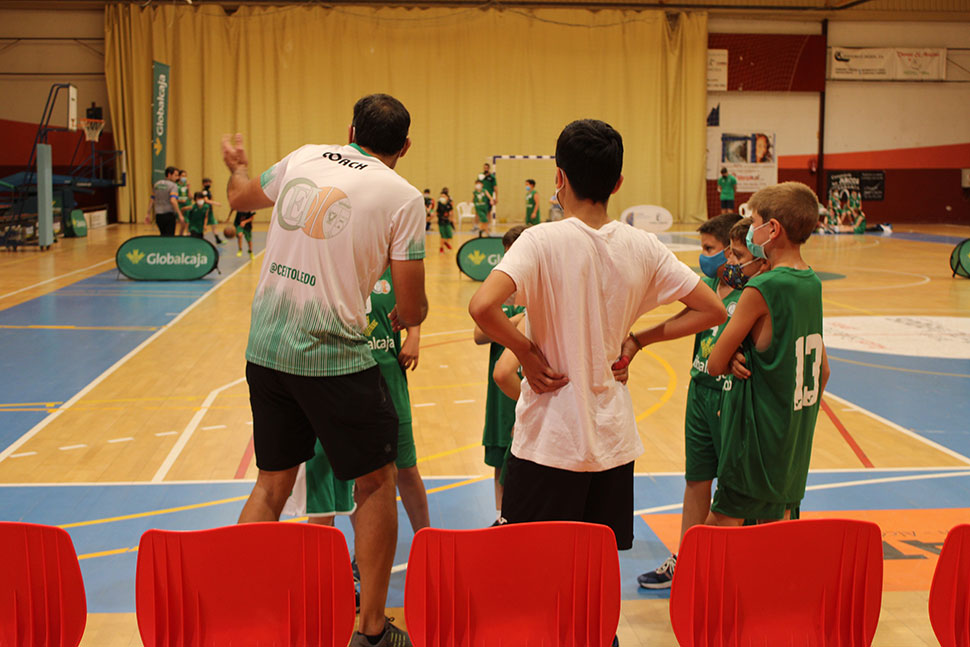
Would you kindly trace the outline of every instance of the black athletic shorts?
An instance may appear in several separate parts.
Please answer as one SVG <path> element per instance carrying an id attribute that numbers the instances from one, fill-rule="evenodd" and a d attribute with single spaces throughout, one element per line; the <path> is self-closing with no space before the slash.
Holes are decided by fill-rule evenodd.
<path id="1" fill-rule="evenodd" d="M 315 441 L 319 439 L 337 477 L 343 480 L 351 480 L 367 474 L 395 461 L 397 456 L 398 418 L 386 384 L 377 366 L 357 373 L 330 377 L 304 377 L 281 372 L 248 362 L 246 372 L 253 415 L 253 435 L 257 468 L 267 471 L 286 470 L 297 466 L 313 457 Z"/>
<path id="2" fill-rule="evenodd" d="M 160 236 L 174 236 L 175 233 L 177 217 L 175 213 L 158 213 L 155 217 Z"/>
<path id="3" fill-rule="evenodd" d="M 510 455 L 505 460 L 505 481 L 502 502 L 502 517 L 509 523 L 562 520 L 596 523 L 608 526 L 613 530 L 619 550 L 631 549 L 633 541 L 633 462 L 603 472 L 575 472 L 542 465 Z"/>

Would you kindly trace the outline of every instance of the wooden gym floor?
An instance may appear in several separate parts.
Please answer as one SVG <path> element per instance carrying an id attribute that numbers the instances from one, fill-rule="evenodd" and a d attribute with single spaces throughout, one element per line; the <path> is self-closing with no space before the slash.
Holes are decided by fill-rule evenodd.
<path id="1" fill-rule="evenodd" d="M 256 233 L 257 257 L 251 262 L 229 248 L 220 261 L 222 273 L 191 283 L 147 284 L 117 278 L 114 251 L 127 237 L 154 232 L 140 225 L 116 225 L 92 231 L 87 239 L 60 240 L 51 251 L 0 252 L 0 518 L 67 526 L 81 557 L 90 614 L 83 646 L 114 647 L 140 644 L 134 614 L 133 582 L 138 538 L 147 527 L 202 528 L 233 523 L 254 478 L 250 414 L 243 372 L 250 303 L 261 261 L 262 233 Z M 951 278 L 947 262 L 954 243 L 970 235 L 970 226 L 898 226 L 892 236 L 814 236 L 804 254 L 823 278 L 826 333 L 833 373 L 817 428 L 804 516 L 845 516 L 875 520 L 884 529 L 885 590 L 876 646 L 936 645 L 926 614 L 927 590 L 945 530 L 970 518 L 970 397 L 970 281 Z M 428 237 L 427 286 L 431 309 L 423 328 L 419 368 L 410 378 L 415 434 L 422 474 L 427 478 L 433 525 L 470 528 L 488 526 L 494 515 L 489 469 L 482 462 L 481 440 L 488 349 L 473 344 L 466 304 L 478 285 L 456 271 L 455 251 L 438 255 L 436 233 Z M 619 635 L 621 645 L 675 645 L 667 615 L 667 592 L 639 592 L 634 576 L 658 565 L 677 545 L 683 477 L 683 416 L 692 342 L 681 340 L 649 349 L 632 366 L 630 385 L 646 452 L 637 461 L 637 524 L 635 548 L 621 555 L 624 600 Z M 404 516 L 389 604 L 400 608 L 410 531 Z M 664 236 L 685 262 L 697 266 L 696 236 L 686 230 Z M 643 317 L 644 326 L 676 311 L 672 305 Z"/>

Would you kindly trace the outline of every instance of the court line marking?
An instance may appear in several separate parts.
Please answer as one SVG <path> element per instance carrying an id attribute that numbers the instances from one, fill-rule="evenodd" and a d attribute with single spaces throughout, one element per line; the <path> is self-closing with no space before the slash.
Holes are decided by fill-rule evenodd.
<path id="1" fill-rule="evenodd" d="M 219 424 L 221 425 L 212 425 L 201 427 L 202 430 L 207 430 L 222 429 L 227 428 L 227 425 L 223 424 Z"/>
<path id="2" fill-rule="evenodd" d="M 926 375 L 961 378 L 970 378 L 970 374 L 951 373 L 905 368 L 864 362 L 836 357 L 832 355 L 828 355 L 831 360 L 872 368 L 894 371 Z"/>
<path id="3" fill-rule="evenodd" d="M 132 437 L 122 437 L 120 438 L 110 439 L 106 442 L 111 443 L 119 443 L 132 441 L 135 439 Z"/>
<path id="4" fill-rule="evenodd" d="M 903 276 L 917 277 L 921 279 L 920 281 L 895 285 L 870 286 L 858 287 L 840 287 L 824 288 L 823 294 L 829 292 L 873 291 L 899 289 L 920 286 L 928 283 L 932 280 L 928 276 L 921 274 L 889 270 L 874 270 L 870 268 L 864 268 L 856 266 L 846 266 L 839 269 L 855 270 L 862 272 L 870 272 L 882 274 L 895 274 Z"/>
<path id="5" fill-rule="evenodd" d="M 249 262 L 238 268 L 203 294 L 179 314 L 103 372 L 52 413 L 48 415 L 5 449 L 0 452 L 0 463 L 4 460 L 36 435 L 111 375 L 133 357 L 163 334 L 214 293 L 229 282 L 236 274 L 249 267 Z M 262 249 L 257 255 L 263 254 Z"/>
<path id="6" fill-rule="evenodd" d="M 69 451 L 73 450 L 87 447 L 87 444 L 76 444 L 72 445 L 68 445 L 57 448 L 62 451 Z"/>
<path id="7" fill-rule="evenodd" d="M 481 443 L 476 443 L 461 447 L 432 454 L 418 458 L 417 463 L 425 462 L 469 450 L 475 448 L 482 447 Z M 473 478 L 469 476 L 459 477 L 464 479 Z M 422 478 L 426 478 L 422 474 Z"/>
<path id="8" fill-rule="evenodd" d="M 111 258 L 104 261 L 76 270 L 48 279 L 20 289 L 1 295 L 0 296 L 0 300 L 35 288 L 61 279 L 102 265 L 115 262 L 115 258 Z"/>
<path id="9" fill-rule="evenodd" d="M 826 396 L 842 404 L 858 407 L 858 412 L 871 418 L 905 435 L 913 438 L 925 444 L 966 464 L 970 465 L 970 458 L 920 435 L 865 408 L 829 392 Z"/>
<path id="10" fill-rule="evenodd" d="M 658 362 L 668 375 L 668 383 L 659 401 L 650 407 L 634 419 L 638 423 L 653 414 L 663 406 L 671 399 L 676 388 L 677 382 L 676 373 L 671 365 L 667 361 L 657 354 L 650 350 L 644 348 L 644 352 L 648 354 L 651 358 Z"/>
<path id="11" fill-rule="evenodd" d="M 454 334 L 464 334 L 474 332 L 474 329 L 465 329 L 461 330 L 457 330 L 427 333 L 422 332 L 421 335 L 422 338 L 439 336 Z"/>
<path id="12" fill-rule="evenodd" d="M 833 483 L 811 485 L 806 487 L 806 492 L 879 484 L 960 477 L 970 477 L 970 471 L 963 470 L 955 472 L 887 477 L 871 479 L 863 479 Z M 633 512 L 634 516 L 681 509 L 683 504 L 679 503 L 651 507 Z"/>
<path id="13" fill-rule="evenodd" d="M 455 400 L 454 399 L 453 404 L 462 404 L 473 403 L 477 401 L 473 399 L 465 399 L 463 400 Z"/>
<path id="14" fill-rule="evenodd" d="M 832 409 L 824 399 L 824 397 L 819 399 L 819 403 L 821 408 L 836 428 L 842 437 L 855 454 L 865 468 L 874 468 L 873 464 L 867 455 Z"/>
<path id="15" fill-rule="evenodd" d="M 418 349 L 424 349 L 444 345 L 463 342 L 468 341 L 473 341 L 473 338 L 463 337 L 463 338 L 451 340 L 442 341 L 429 344 L 421 344 Z"/>
<path id="16" fill-rule="evenodd" d="M 79 331 L 128 331 L 147 332 L 159 330 L 159 326 L 94 326 L 62 325 L 52 325 L 30 324 L 20 325 L 0 324 L 0 329 L 35 330 L 56 330 Z"/>
<path id="17" fill-rule="evenodd" d="M 205 416 L 212 404 L 218 396 L 223 391 L 244 382 L 247 378 L 241 377 L 209 392 L 201 406 L 196 412 L 181 434 L 152 479 L 153 482 L 159 482 L 164 479 Z"/>
<path id="18" fill-rule="evenodd" d="M 409 385 L 409 390 L 413 391 L 416 390 L 427 390 L 451 388 L 483 386 L 488 385 L 484 380 L 479 382 L 465 383 L 458 383 L 441 385 L 413 386 Z"/>
<path id="19" fill-rule="evenodd" d="M 235 479 L 240 480 L 244 478 L 254 455 L 254 438 L 251 434 L 248 441 L 242 457 L 234 475 Z"/>

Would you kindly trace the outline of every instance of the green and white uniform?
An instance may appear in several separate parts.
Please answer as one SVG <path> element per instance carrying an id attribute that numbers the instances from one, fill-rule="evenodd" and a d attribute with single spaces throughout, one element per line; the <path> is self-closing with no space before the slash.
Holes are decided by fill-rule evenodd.
<path id="1" fill-rule="evenodd" d="M 854 225 L 853 234 L 864 234 L 866 230 L 866 218 L 864 214 L 860 214 L 861 216 L 857 224 Z"/>
<path id="2" fill-rule="evenodd" d="M 484 191 L 489 195 L 494 197 L 495 193 L 495 188 L 497 184 L 497 180 L 495 174 L 490 172 L 491 173 L 479 173 L 478 180 L 482 182 Z"/>
<path id="3" fill-rule="evenodd" d="M 212 209 L 210 205 L 204 203 L 201 207 L 193 204 L 191 208 L 184 212 L 188 226 L 189 232 L 203 234 L 207 219 L 212 214 Z"/>
<path id="4" fill-rule="evenodd" d="M 495 365 L 506 348 L 502 345 L 492 342 L 489 348 L 489 361 L 485 419 L 482 443 L 484 447 L 484 462 L 491 467 L 503 467 L 506 453 L 512 441 L 512 430 L 514 426 L 516 401 L 505 395 L 494 381 L 493 376 Z M 526 310 L 523 306 L 502 305 L 503 312 L 509 319 Z"/>
<path id="5" fill-rule="evenodd" d="M 820 376 L 823 357 L 821 283 L 814 271 L 779 267 L 751 279 L 745 288 L 758 290 L 766 301 L 772 322 L 772 340 L 764 352 L 756 350 L 750 337 L 741 345 L 751 377 L 745 380 L 733 380 L 731 391 L 725 391 L 722 401 L 722 449 L 718 473 L 718 487 L 711 509 L 729 517 L 766 520 L 783 518 L 786 509 L 797 508 L 804 495 L 819 404 Z"/>
<path id="6" fill-rule="evenodd" d="M 541 210 L 538 209 L 536 203 L 536 196 L 537 192 L 534 188 L 526 192 L 526 197 L 525 201 L 526 205 L 526 212 L 525 225 L 535 225 L 541 223 Z"/>
<path id="7" fill-rule="evenodd" d="M 391 169 L 356 146 L 310 145 L 297 149 L 261 175 L 262 190 L 275 204 L 268 230 L 265 256 L 254 298 L 246 360 L 257 365 L 298 376 L 337 376 L 361 372 L 376 365 L 368 343 L 366 301 L 389 260 L 420 260 L 425 257 L 423 195 Z"/>
<path id="8" fill-rule="evenodd" d="M 180 208 L 188 205 L 190 201 L 189 190 L 187 182 L 183 182 L 181 181 L 176 182 L 177 192 L 177 198 Z"/>
<path id="9" fill-rule="evenodd" d="M 369 298 L 370 304 L 367 329 L 368 341 L 371 351 L 385 380 L 399 419 L 398 446 L 396 465 L 400 470 L 412 467 L 417 463 L 412 427 L 411 408 L 406 375 L 398 360 L 401 344 L 401 333 L 393 331 L 389 316 L 396 303 L 389 268 L 376 283 Z M 334 476 L 328 458 L 318 440 L 315 446 L 315 456 L 301 468 L 292 494 L 284 511 L 293 515 L 328 516 L 334 514 L 348 514 L 354 510 L 352 481 L 341 481 Z M 302 500 L 304 507 L 298 506 Z"/>
<path id="10" fill-rule="evenodd" d="M 484 190 L 477 190 L 473 192 L 473 204 L 479 221 L 483 223 L 487 223 L 491 206 L 488 197 Z"/>
<path id="11" fill-rule="evenodd" d="M 731 375 L 711 376 L 707 371 L 708 359 L 718 338 L 726 326 L 726 322 L 695 335 L 692 366 L 685 415 L 685 451 L 686 461 L 685 478 L 689 481 L 705 481 L 714 479 L 717 475 L 719 457 L 721 453 L 720 413 L 722 392 L 730 390 L 732 386 Z M 729 317 L 733 315 L 741 290 L 733 290 L 721 300 L 726 307 Z M 704 277 L 700 279 L 716 292 L 720 279 Z"/>

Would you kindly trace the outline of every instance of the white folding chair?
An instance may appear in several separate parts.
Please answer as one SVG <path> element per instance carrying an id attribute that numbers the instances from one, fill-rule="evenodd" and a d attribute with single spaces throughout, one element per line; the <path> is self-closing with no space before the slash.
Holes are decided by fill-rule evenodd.
<path id="1" fill-rule="evenodd" d="M 475 215 L 472 206 L 469 202 L 460 202 L 457 206 L 457 224 L 456 231 L 461 231 L 462 223 L 466 218 L 473 223 L 475 222 Z"/>

